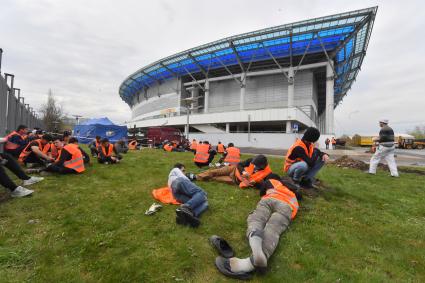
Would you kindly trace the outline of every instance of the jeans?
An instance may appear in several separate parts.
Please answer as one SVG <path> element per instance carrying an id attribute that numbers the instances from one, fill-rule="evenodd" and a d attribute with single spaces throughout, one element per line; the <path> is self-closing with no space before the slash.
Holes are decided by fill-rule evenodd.
<path id="1" fill-rule="evenodd" d="M 172 192 L 175 199 L 191 208 L 195 216 L 198 217 L 208 208 L 207 193 L 199 187 L 193 183 L 189 180 L 185 178 L 180 177 L 173 181 L 171 185 Z"/>
<path id="2" fill-rule="evenodd" d="M 288 227 L 291 221 L 292 208 L 288 204 L 279 200 L 271 198 L 266 198 L 259 201 L 255 210 L 248 215 L 247 222 L 248 226 L 246 235 L 249 237 L 250 233 L 256 231 L 263 231 L 263 236 L 262 249 L 268 260 L 274 252 L 279 242 L 280 236 Z"/>
<path id="3" fill-rule="evenodd" d="M 325 162 L 320 159 L 322 158 L 318 158 L 315 162 L 313 166 L 310 169 L 306 162 L 302 161 L 297 162 L 291 165 L 287 172 L 290 177 L 295 181 L 300 181 L 302 177 L 310 180 L 313 181 L 316 175 L 323 166 Z"/>
<path id="4" fill-rule="evenodd" d="M 11 155 L 4 153 L 5 154 L 0 154 L 0 155 L 2 159 L 7 161 L 7 163 L 3 165 L 0 165 L 0 184 L 5 187 L 12 191 L 18 186 L 12 181 L 6 173 L 3 167 L 6 167 L 20 179 L 23 180 L 27 180 L 31 178 L 27 175 L 25 173 L 17 162 Z"/>

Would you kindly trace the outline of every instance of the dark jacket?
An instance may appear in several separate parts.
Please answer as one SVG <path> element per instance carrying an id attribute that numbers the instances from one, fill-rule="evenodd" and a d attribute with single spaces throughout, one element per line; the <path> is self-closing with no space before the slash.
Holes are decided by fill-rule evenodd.
<path id="1" fill-rule="evenodd" d="M 387 125 L 384 125 L 381 129 L 379 133 L 379 143 L 384 143 L 390 145 L 394 143 L 394 132 L 392 128 Z"/>
<path id="2" fill-rule="evenodd" d="M 306 162 L 309 167 L 313 167 L 314 164 L 318 158 L 322 158 L 326 153 L 322 152 L 317 148 L 314 148 L 313 150 L 313 154 L 311 158 L 306 154 L 304 150 L 301 146 L 298 146 L 294 148 L 290 156 L 289 157 L 290 159 L 295 160 L 298 158 Z"/>

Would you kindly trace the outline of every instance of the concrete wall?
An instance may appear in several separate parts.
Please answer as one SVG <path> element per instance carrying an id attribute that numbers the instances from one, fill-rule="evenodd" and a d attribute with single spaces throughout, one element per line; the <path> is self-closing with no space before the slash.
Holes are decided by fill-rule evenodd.
<path id="1" fill-rule="evenodd" d="M 286 150 L 294 143 L 297 138 L 301 138 L 303 134 L 294 134 L 272 133 L 253 133 L 249 135 L 246 133 L 216 133 L 212 134 L 198 133 L 190 133 L 189 137 L 191 141 L 192 139 L 203 140 L 208 140 L 211 144 L 216 145 L 220 141 L 226 145 L 230 142 L 232 142 L 238 147 L 249 147 L 260 148 L 279 149 Z M 325 148 L 324 140 L 325 140 L 327 136 L 321 136 L 317 144 L 321 149 Z"/>

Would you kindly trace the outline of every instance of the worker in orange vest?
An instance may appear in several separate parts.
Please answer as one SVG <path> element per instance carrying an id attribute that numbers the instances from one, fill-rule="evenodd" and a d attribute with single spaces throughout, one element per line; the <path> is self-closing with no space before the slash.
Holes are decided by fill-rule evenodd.
<path id="1" fill-rule="evenodd" d="M 179 147 L 175 146 L 175 143 L 171 142 L 165 141 L 163 147 L 164 150 L 168 152 L 184 152 L 184 149 L 178 148 Z"/>
<path id="2" fill-rule="evenodd" d="M 266 156 L 262 155 L 258 155 L 253 158 L 250 158 L 242 162 L 240 162 L 236 165 L 231 165 L 216 169 L 210 169 L 200 173 L 196 176 L 196 180 L 203 181 L 208 181 L 210 180 L 227 183 L 228 184 L 234 184 L 238 185 L 242 189 L 250 187 L 258 187 L 267 176 L 272 173 L 272 171 L 268 164 Z"/>
<path id="3" fill-rule="evenodd" d="M 100 146 L 101 141 L 101 137 L 100 136 L 96 136 L 94 140 L 89 144 L 89 148 L 93 157 L 97 157 L 99 153 L 98 150 L 98 149 Z"/>
<path id="4" fill-rule="evenodd" d="M 191 144 L 190 147 L 190 151 L 192 151 L 192 152 L 196 153 L 197 146 L 198 144 L 196 140 L 197 139 L 193 139 Z M 200 143 L 202 143 L 201 141 Z"/>
<path id="5" fill-rule="evenodd" d="M 229 143 L 222 157 L 219 161 L 220 164 L 229 165 L 237 165 L 240 161 L 240 149 L 236 147 L 235 147 L 233 143 Z"/>
<path id="6" fill-rule="evenodd" d="M 201 144 L 200 142 L 197 146 L 195 155 L 193 160 L 196 165 L 201 168 L 201 167 L 210 166 L 211 163 L 215 156 L 217 152 L 215 150 L 211 149 L 211 146 L 208 141 L 205 141 Z"/>
<path id="7" fill-rule="evenodd" d="M 88 154 L 79 146 L 78 139 L 75 137 L 71 137 L 69 140 L 69 144 L 73 144 L 77 145 L 79 150 L 81 151 L 83 158 L 84 163 L 85 165 L 90 163 L 90 158 L 89 154 Z"/>
<path id="8" fill-rule="evenodd" d="M 332 137 L 331 143 L 332 145 L 332 149 L 334 149 L 335 151 L 336 147 L 336 141 L 335 137 Z"/>
<path id="9" fill-rule="evenodd" d="M 37 139 L 31 142 L 24 148 L 19 157 L 18 161 L 25 164 L 34 163 L 44 165 L 49 162 L 53 162 L 55 160 L 54 159 L 43 152 L 44 147 L 52 140 L 52 136 L 48 134 L 44 134 L 41 139 Z"/>
<path id="10" fill-rule="evenodd" d="M 219 141 L 216 147 L 216 150 L 218 154 L 224 154 L 226 149 L 226 147 Z"/>
<path id="11" fill-rule="evenodd" d="M 6 136 L 6 142 L 4 146 L 4 152 L 10 155 L 11 155 L 17 159 L 22 151 L 27 145 L 28 144 L 28 140 L 26 136 L 28 131 L 28 128 L 24 125 L 19 125 L 16 131 L 11 132 L 10 134 Z"/>
<path id="12" fill-rule="evenodd" d="M 62 174 L 77 173 L 81 173 L 85 171 L 84 158 L 82 153 L 78 145 L 76 138 L 71 137 L 68 141 L 72 141 L 72 143 L 65 144 L 59 135 L 54 138 L 54 144 L 56 148 L 60 151 L 60 154 L 54 163 L 50 164 L 46 167 L 45 171 L 49 172 L 53 172 Z"/>
<path id="13" fill-rule="evenodd" d="M 285 183 L 275 174 L 270 174 L 265 182 L 265 189 L 261 193 L 261 199 L 257 204 L 256 209 L 247 216 L 247 229 L 246 234 L 251 251 L 251 255 L 245 258 L 239 258 L 235 257 L 227 258 L 220 256 L 216 258 L 215 264 L 219 271 L 225 275 L 234 278 L 246 280 L 252 278 L 254 271 L 265 272 L 270 258 L 276 249 L 281 235 L 288 227 L 298 212 L 299 206 L 296 194 L 291 190 L 295 188 L 291 184 Z"/>
<path id="14" fill-rule="evenodd" d="M 105 138 L 103 138 L 100 145 L 98 149 L 99 154 L 98 155 L 98 162 L 102 164 L 113 164 L 121 162 L 122 156 L 118 154 L 115 148 L 112 143 L 109 142 L 109 139 Z"/>
<path id="15" fill-rule="evenodd" d="M 309 188 L 313 187 L 315 181 L 314 179 L 316 175 L 326 162 L 328 162 L 329 158 L 328 154 L 320 151 L 314 144 L 319 140 L 320 134 L 319 130 L 313 127 L 308 127 L 301 140 L 297 139 L 295 143 L 290 147 L 286 155 L 284 166 L 283 170 L 291 177 L 294 182 L 304 187 Z"/>

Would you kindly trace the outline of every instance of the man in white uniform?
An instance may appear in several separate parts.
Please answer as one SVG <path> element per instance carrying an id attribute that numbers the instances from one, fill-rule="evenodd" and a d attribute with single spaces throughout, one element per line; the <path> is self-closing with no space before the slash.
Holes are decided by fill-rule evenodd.
<path id="1" fill-rule="evenodd" d="M 399 177 L 397 167 L 394 156 L 395 147 L 394 142 L 394 132 L 392 128 L 388 126 L 388 119 L 381 119 L 379 122 L 381 129 L 379 133 L 379 138 L 375 138 L 374 141 L 379 143 L 378 147 L 377 147 L 375 152 L 370 161 L 369 174 L 376 174 L 377 167 L 382 158 L 386 159 L 392 177 Z"/>

